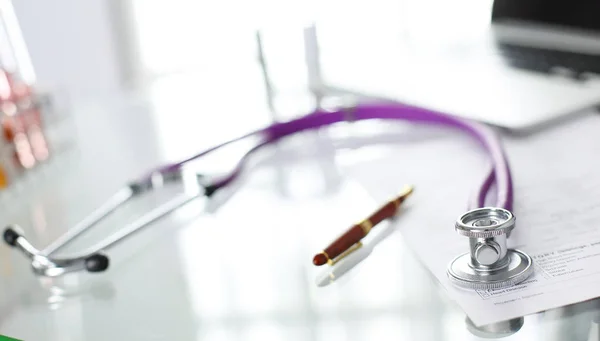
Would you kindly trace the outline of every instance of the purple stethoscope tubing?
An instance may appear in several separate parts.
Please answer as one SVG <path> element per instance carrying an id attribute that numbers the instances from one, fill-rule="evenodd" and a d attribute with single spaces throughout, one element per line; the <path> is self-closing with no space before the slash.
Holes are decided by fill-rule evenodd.
<path id="1" fill-rule="evenodd" d="M 500 140 L 491 128 L 479 123 L 469 121 L 426 109 L 401 104 L 387 103 L 372 103 L 370 104 L 361 104 L 351 108 L 338 109 L 333 111 L 319 110 L 305 116 L 285 122 L 273 124 L 263 129 L 255 131 L 220 144 L 182 161 L 164 166 L 157 170 L 162 172 L 179 169 L 189 162 L 197 159 L 230 144 L 251 136 L 263 136 L 264 140 L 255 146 L 242 157 L 230 173 L 209 185 L 214 190 L 224 187 L 236 179 L 240 174 L 244 165 L 252 154 L 263 147 L 274 143 L 285 137 L 304 131 L 324 127 L 338 122 L 367 120 L 371 119 L 398 120 L 447 126 L 461 130 L 477 140 L 487 153 L 490 159 L 492 166 L 490 170 L 469 203 L 471 209 L 485 206 L 486 197 L 491 187 L 495 181 L 497 191 L 494 205 L 511 211 L 513 203 L 513 188 L 511 174 L 508 162 Z"/>
<path id="2" fill-rule="evenodd" d="M 384 103 L 372 103 L 331 111 L 317 110 L 310 114 L 285 122 L 275 123 L 267 127 L 241 136 L 212 147 L 200 153 L 179 162 L 168 164 L 158 168 L 126 186 L 74 227 L 43 250 L 36 249 L 26 238 L 17 225 L 10 225 L 5 230 L 3 236 L 6 243 L 21 250 L 32 262 L 33 271 L 37 274 L 52 277 L 84 269 L 90 272 L 98 272 L 106 270 L 109 264 L 109 258 L 102 252 L 119 243 L 151 223 L 200 196 L 208 197 L 237 179 L 249 159 L 255 152 L 284 138 L 297 133 L 327 126 L 338 122 L 357 121 L 373 119 L 390 120 L 398 120 L 447 126 L 461 130 L 476 139 L 488 154 L 492 167 L 469 204 L 471 210 L 484 207 L 490 187 L 495 183 L 497 188 L 495 202 L 496 208 L 490 208 L 492 214 L 501 209 L 511 210 L 513 201 L 512 181 L 509 167 L 502 145 L 494 132 L 487 126 L 428 110 L 400 104 Z M 210 183 L 201 185 L 205 191 L 200 191 L 192 196 L 186 195 L 179 196 L 160 206 L 151 210 L 133 222 L 128 224 L 95 245 L 75 255 L 68 257 L 55 257 L 54 254 L 128 201 L 154 188 L 161 185 L 162 181 L 181 180 L 181 176 L 186 164 L 231 144 L 249 137 L 261 137 L 261 141 L 250 149 L 238 162 L 232 171 Z M 507 217 L 511 213 L 503 212 Z"/>

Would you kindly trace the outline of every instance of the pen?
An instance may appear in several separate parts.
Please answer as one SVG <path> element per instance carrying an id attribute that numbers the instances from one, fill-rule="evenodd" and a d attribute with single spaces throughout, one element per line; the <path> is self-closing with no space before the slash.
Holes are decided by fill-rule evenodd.
<path id="1" fill-rule="evenodd" d="M 367 218 L 359 223 L 351 227 L 321 252 L 314 256 L 313 260 L 313 264 L 317 266 L 323 265 L 327 263 L 331 265 L 335 264 L 338 260 L 344 257 L 361 246 L 360 240 L 366 236 L 372 228 L 384 220 L 394 216 L 400 206 L 404 201 L 413 191 L 413 186 L 408 186 L 402 193 L 385 204 Z"/>

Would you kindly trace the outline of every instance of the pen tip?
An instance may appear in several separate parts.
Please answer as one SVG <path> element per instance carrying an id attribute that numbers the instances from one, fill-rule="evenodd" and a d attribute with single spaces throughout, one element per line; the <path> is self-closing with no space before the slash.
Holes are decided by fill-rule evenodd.
<path id="1" fill-rule="evenodd" d="M 324 253 L 320 253 L 316 255 L 315 255 L 313 259 L 313 264 L 317 266 L 319 266 L 323 265 L 327 263 L 327 258 Z"/>

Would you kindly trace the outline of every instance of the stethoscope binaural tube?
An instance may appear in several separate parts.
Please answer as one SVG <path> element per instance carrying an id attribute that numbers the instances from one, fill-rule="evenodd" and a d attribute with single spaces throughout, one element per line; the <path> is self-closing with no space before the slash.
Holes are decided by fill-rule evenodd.
<path id="1" fill-rule="evenodd" d="M 56 257 L 55 254 L 80 235 L 99 223 L 126 203 L 131 201 L 167 183 L 182 181 L 183 172 L 175 170 L 170 171 L 155 172 L 152 177 L 144 177 L 127 185 L 116 193 L 100 207 L 95 210 L 73 228 L 42 250 L 36 249 L 26 238 L 19 227 L 15 225 L 8 226 L 3 233 L 3 238 L 7 244 L 20 250 L 31 260 L 31 264 L 34 274 L 51 277 L 55 277 L 71 272 L 86 270 L 90 272 L 101 272 L 106 270 L 110 263 L 107 255 L 103 251 L 120 243 L 145 227 L 180 207 L 205 194 L 201 192 L 191 195 L 180 195 L 149 211 L 133 222 L 126 225 L 116 232 L 91 247 L 76 254 L 63 257 Z"/>
<path id="2" fill-rule="evenodd" d="M 474 287 L 473 282 L 478 279 L 500 278 L 507 267 L 504 263 L 509 252 L 506 248 L 506 237 L 514 226 L 514 218 L 510 212 L 513 202 L 513 192 L 511 175 L 507 159 L 499 139 L 488 126 L 424 109 L 395 103 L 368 103 L 331 111 L 319 110 L 305 116 L 285 122 L 276 123 L 264 128 L 225 142 L 179 162 L 165 165 L 150 172 L 135 182 L 143 184 L 149 183 L 152 176 L 174 174 L 182 172 L 187 163 L 207 155 L 237 141 L 253 136 L 262 137 L 262 141 L 245 154 L 230 173 L 210 183 L 203 185 L 204 191 L 195 198 L 203 195 L 209 197 L 237 179 L 247 161 L 255 152 L 288 136 L 304 131 L 316 129 L 340 122 L 368 120 L 372 119 L 405 121 L 446 126 L 462 131 L 475 138 L 488 154 L 493 168 L 484 180 L 469 206 L 475 209 L 459 219 L 456 225 L 457 232 L 470 237 L 471 257 L 470 262 L 476 262 L 468 266 L 482 272 L 456 275 L 449 267 L 449 278 L 456 284 L 472 288 L 485 287 L 491 283 L 484 283 Z M 97 254 L 155 220 L 151 219 L 147 221 L 142 220 L 142 224 L 137 224 L 133 230 L 108 237 L 106 243 L 99 243 L 103 247 L 90 250 L 75 257 L 54 260 L 38 252 L 38 258 L 49 262 L 53 266 L 64 264 L 72 265 L 69 260 L 77 259 L 77 266 L 71 266 L 71 269 L 81 269 L 82 260 Z M 51 251 L 55 251 L 95 224 L 96 220 L 92 220 L 88 223 L 80 225 L 74 233 L 67 233 L 68 238 L 61 238 L 60 242 L 52 245 Z M 478 255 L 486 255 L 485 259 L 489 261 L 491 251 L 485 241 L 494 247 L 500 244 L 498 252 L 502 260 L 483 266 L 477 263 Z M 490 187 L 495 182 L 497 192 L 493 209 L 483 207 Z M 35 258 L 35 249 L 26 247 L 20 242 L 20 249 L 31 257 Z M 482 213 L 488 214 L 486 222 L 494 226 L 481 226 Z M 188 202 L 188 200 L 168 208 L 161 216 Z M 494 270 L 494 265 L 498 265 L 497 277 L 487 276 Z M 504 283 L 493 280 L 491 284 L 497 286 Z M 480 220 L 466 221 L 475 215 Z M 26 240 L 20 234 L 15 240 Z M 466 281 L 461 281 L 461 275 L 466 275 Z"/>

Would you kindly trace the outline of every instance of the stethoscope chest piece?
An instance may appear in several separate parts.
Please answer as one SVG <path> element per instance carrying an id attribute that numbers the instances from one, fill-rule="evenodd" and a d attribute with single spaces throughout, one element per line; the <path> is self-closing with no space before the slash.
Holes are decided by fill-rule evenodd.
<path id="1" fill-rule="evenodd" d="M 531 258 L 522 251 L 507 248 L 507 238 L 515 225 L 515 218 L 511 212 L 506 209 L 487 207 L 473 210 L 462 215 L 457 221 L 455 227 L 458 233 L 469 238 L 470 246 L 470 251 L 455 258 L 450 264 L 447 271 L 450 281 L 454 284 L 463 288 L 484 290 L 489 289 L 498 289 L 514 285 L 524 281 L 534 272 Z"/>

